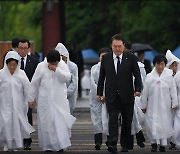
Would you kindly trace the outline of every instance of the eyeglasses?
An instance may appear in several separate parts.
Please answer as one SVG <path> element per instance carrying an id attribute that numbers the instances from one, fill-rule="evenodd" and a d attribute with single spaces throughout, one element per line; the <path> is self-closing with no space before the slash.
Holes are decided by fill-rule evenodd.
<path id="1" fill-rule="evenodd" d="M 23 50 L 28 50 L 30 48 L 22 47 L 18 47 L 18 49 Z"/>

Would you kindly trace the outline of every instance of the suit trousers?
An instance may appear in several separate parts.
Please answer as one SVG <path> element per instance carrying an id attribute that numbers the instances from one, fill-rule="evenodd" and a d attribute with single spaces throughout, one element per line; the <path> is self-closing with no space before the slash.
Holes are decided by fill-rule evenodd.
<path id="1" fill-rule="evenodd" d="M 94 135 L 95 144 L 97 144 L 101 145 L 102 143 L 102 133 L 98 133 Z"/>
<path id="2" fill-rule="evenodd" d="M 33 125 L 32 114 L 32 109 L 30 108 L 28 108 L 28 113 L 27 114 L 28 118 L 28 122 L 32 125 Z"/>
<path id="3" fill-rule="evenodd" d="M 32 109 L 30 108 L 28 108 L 28 114 L 27 112 L 28 122 L 32 125 L 33 125 L 32 114 Z M 24 146 L 30 146 L 32 142 L 32 139 L 30 138 L 26 138 L 22 141 L 24 142 Z"/>
<path id="4" fill-rule="evenodd" d="M 141 143 L 146 141 L 145 140 L 142 130 L 140 130 L 136 135 L 135 134 L 136 138 L 137 143 Z M 131 150 L 133 149 L 134 145 L 134 135 L 131 135 L 131 144 L 128 145 L 128 149 Z"/>
<path id="5" fill-rule="evenodd" d="M 100 144 L 98 145 L 102 145 L 102 142 L 103 138 L 102 133 L 96 133 L 98 134 L 94 134 L 95 145 Z M 109 136 L 107 134 L 107 141 L 105 142 L 107 146 L 109 142 L 108 142 L 109 140 Z"/>
<path id="6" fill-rule="evenodd" d="M 112 103 L 108 103 L 107 101 L 107 109 L 109 108 L 108 112 L 109 114 L 109 145 L 113 145 L 111 146 L 117 145 L 118 139 L 119 130 L 118 119 L 120 113 L 122 117 L 121 135 L 120 139 L 120 143 L 122 148 L 127 149 L 129 148 L 128 145 L 131 145 L 131 126 L 133 115 L 134 108 L 134 104 L 133 100 L 132 103 L 128 102 L 128 103 L 122 101 L 119 95 L 117 95 L 115 101 Z"/>

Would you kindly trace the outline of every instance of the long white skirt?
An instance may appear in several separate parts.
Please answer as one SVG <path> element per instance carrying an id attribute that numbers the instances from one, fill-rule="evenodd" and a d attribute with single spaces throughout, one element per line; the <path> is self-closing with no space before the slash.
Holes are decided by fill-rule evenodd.
<path id="1" fill-rule="evenodd" d="M 140 101 L 140 97 L 135 97 L 134 110 L 133 114 L 133 118 L 131 128 L 131 135 L 135 135 L 136 134 L 141 130 L 142 130 L 143 127 L 142 127 L 144 120 L 145 115 L 144 114 L 140 108 L 139 105 Z"/>
<path id="2" fill-rule="evenodd" d="M 23 115 L 22 112 L 19 112 L 19 113 L 15 110 L 11 111 L 13 112 L 5 113 L 3 110 L 3 114 L 1 111 L 0 122 L 0 141 L 3 146 L 7 145 L 9 149 L 13 149 L 22 148 L 23 146 L 23 139 L 26 138 L 30 138 L 30 134 L 36 130 L 28 123 L 28 121 L 27 116 Z"/>
<path id="3" fill-rule="evenodd" d="M 64 111 L 56 106 L 51 113 L 46 113 L 42 112 L 42 109 L 38 114 L 38 133 L 39 145 L 43 150 L 47 150 L 58 151 L 62 149 L 64 149 L 72 145 L 70 140 L 71 134 L 71 128 L 76 119 L 76 118 L 72 116 L 69 112 Z"/>
<path id="4" fill-rule="evenodd" d="M 175 114 L 174 121 L 174 133 L 173 140 L 177 146 L 180 146 L 180 109 L 178 109 Z"/>

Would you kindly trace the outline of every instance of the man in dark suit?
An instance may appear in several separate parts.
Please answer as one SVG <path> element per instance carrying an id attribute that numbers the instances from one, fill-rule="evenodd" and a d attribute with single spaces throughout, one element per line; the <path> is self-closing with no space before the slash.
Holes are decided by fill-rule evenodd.
<path id="1" fill-rule="evenodd" d="M 38 60 L 33 57 L 30 55 L 27 54 L 30 52 L 30 44 L 29 40 L 25 39 L 20 39 L 18 44 L 18 48 L 17 50 L 21 58 L 20 63 L 21 61 L 21 69 L 24 70 L 30 82 L 32 78 L 36 68 L 38 64 Z M 30 146 L 32 142 L 31 138 L 27 139 L 24 139 L 24 150 L 31 150 L 31 147 Z M 28 120 L 31 125 L 33 125 L 32 116 L 32 110 L 30 107 L 28 110 L 27 117 L 28 115 Z"/>
<path id="2" fill-rule="evenodd" d="M 146 74 L 150 73 L 152 71 L 151 62 L 147 59 L 145 59 L 145 56 L 144 51 L 139 51 L 138 54 L 138 60 L 144 64 L 145 66 Z"/>
<path id="3" fill-rule="evenodd" d="M 19 40 L 18 38 L 14 38 L 14 40 L 13 38 L 11 43 L 12 47 L 10 51 L 16 51 L 17 52 Z"/>
<path id="4" fill-rule="evenodd" d="M 122 119 L 121 139 L 120 140 L 121 148 L 122 146 L 121 152 L 128 152 L 128 147 L 131 143 L 131 126 L 133 114 L 134 106 L 134 96 L 140 96 L 141 92 L 142 84 L 139 67 L 138 68 L 137 59 L 132 53 L 128 52 L 124 52 L 125 48 L 124 39 L 120 34 L 117 34 L 112 37 L 111 41 L 112 53 L 105 54 L 102 58 L 100 72 L 97 90 L 97 98 L 101 103 L 105 98 L 106 102 L 107 109 L 109 116 L 109 140 L 108 151 L 113 153 L 117 152 L 118 130 L 118 119 L 119 113 L 121 113 Z M 105 81 L 105 97 L 103 96 L 104 86 Z M 133 81 L 133 76 L 135 77 L 134 82 Z"/>

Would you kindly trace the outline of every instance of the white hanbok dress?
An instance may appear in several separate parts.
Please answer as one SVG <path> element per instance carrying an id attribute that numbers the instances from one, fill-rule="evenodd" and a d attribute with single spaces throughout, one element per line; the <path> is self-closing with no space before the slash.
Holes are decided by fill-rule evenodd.
<path id="1" fill-rule="evenodd" d="M 179 80 L 180 76 L 180 72 L 179 74 L 180 68 L 180 60 L 175 56 L 174 56 L 170 50 L 167 50 L 166 55 L 166 59 L 167 57 L 168 62 L 166 66 L 168 69 L 173 62 L 177 62 L 177 72 L 178 73 L 174 74 L 174 78 L 176 82 L 177 89 L 177 93 L 178 97 L 179 107 L 175 112 L 173 111 L 172 123 L 174 130 L 174 136 L 172 138 L 172 142 L 178 145 L 179 147 L 180 145 L 180 78 Z"/>
<path id="2" fill-rule="evenodd" d="M 166 68 L 165 67 L 161 75 L 159 76 L 155 68 L 152 72 L 148 74 L 145 81 L 144 88 L 141 99 L 142 104 L 141 105 L 142 109 L 147 109 L 145 115 L 145 122 L 147 134 L 151 142 L 151 143 L 155 143 L 160 144 L 163 146 L 167 146 L 167 139 L 173 136 L 174 132 L 172 125 L 172 108 L 176 107 L 178 106 L 177 95 L 177 91 L 174 79 L 172 75 L 172 71 Z"/>
<path id="3" fill-rule="evenodd" d="M 71 61 L 70 61 L 69 57 L 69 53 L 65 46 L 61 43 L 58 43 L 55 49 L 61 54 L 59 55 L 62 55 L 66 57 L 67 57 L 67 64 L 71 75 L 71 79 L 66 83 L 67 87 L 67 96 L 69 103 L 70 107 L 70 111 L 72 115 L 73 113 L 73 111 L 76 105 L 77 100 L 78 86 L 78 68 L 76 64 Z"/>
<path id="4" fill-rule="evenodd" d="M 73 114 L 73 111 L 75 108 L 77 100 L 78 86 L 78 68 L 76 64 L 70 61 L 68 61 L 67 64 L 71 74 L 71 78 L 69 82 L 67 84 L 67 97 L 69 102 L 71 114 Z"/>
<path id="5" fill-rule="evenodd" d="M 81 80 L 82 89 L 87 91 L 90 90 L 90 71 L 86 69 L 84 70 L 84 74 Z"/>
<path id="6" fill-rule="evenodd" d="M 90 107 L 91 117 L 93 124 L 93 126 L 95 134 L 102 133 L 107 135 L 109 134 L 108 129 L 108 116 L 107 112 L 106 105 L 107 104 L 99 102 L 96 100 L 97 94 L 97 87 L 99 76 L 100 67 L 101 63 L 99 62 L 98 64 L 94 65 L 91 69 L 91 74 L 90 91 Z"/>
<path id="7" fill-rule="evenodd" d="M 61 54 L 59 55 L 62 55 L 66 57 L 67 57 L 67 63 L 69 70 L 71 74 L 71 79 L 66 83 L 67 87 L 67 97 L 69 102 L 70 110 L 71 114 L 73 114 L 73 111 L 76 105 L 77 100 L 78 86 L 78 68 L 76 64 L 71 61 L 70 61 L 69 57 L 69 53 L 65 46 L 61 43 L 58 43 L 55 49 Z"/>
<path id="8" fill-rule="evenodd" d="M 174 131 L 173 142 L 178 146 L 180 146 L 180 70 L 177 74 L 176 72 L 175 78 L 174 76 L 177 88 L 177 92 L 178 98 L 179 106 L 175 113 L 174 120 Z"/>
<path id="9" fill-rule="evenodd" d="M 30 133 L 34 132 L 35 130 L 28 122 L 27 115 L 28 105 L 27 96 L 29 91 L 29 87 L 30 83 L 24 71 L 20 69 L 19 64 L 17 67 L 13 75 L 12 76 L 5 62 L 3 69 L 0 70 L 0 141 L 3 145 L 8 147 L 9 149 L 13 149 L 22 148 L 23 146 L 23 140 L 24 138 L 28 138 L 30 137 Z M 9 51 L 5 57 L 5 61 L 8 59 L 12 58 L 18 60 L 19 60 L 19 55 L 14 51 Z"/>
<path id="10" fill-rule="evenodd" d="M 168 62 L 166 66 L 168 69 L 173 62 L 177 62 L 178 68 L 177 67 L 177 72 L 180 71 L 180 59 L 178 59 L 175 55 L 174 56 L 170 50 L 167 50 L 166 55 L 167 60 Z"/>
<path id="11" fill-rule="evenodd" d="M 141 95 L 140 97 L 136 96 L 135 99 L 134 103 L 134 107 L 133 118 L 131 128 L 131 135 L 136 135 L 139 131 L 143 129 L 142 124 L 143 126 L 144 118 L 144 114 L 141 109 L 140 104 L 141 106 Z M 144 64 L 140 62 L 138 62 L 138 65 L 140 70 L 142 82 L 144 84 L 146 76 L 146 72 L 144 66 Z"/>
<path id="12" fill-rule="evenodd" d="M 38 129 L 38 133 L 39 145 L 43 150 L 47 150 L 58 151 L 68 147 L 72 145 L 70 139 L 71 135 L 70 131 L 74 123 L 76 118 L 71 115 L 69 105 L 67 98 L 67 89 L 66 84 L 70 79 L 70 73 L 68 67 L 63 60 L 60 61 L 55 71 L 49 70 L 46 59 L 38 65 L 34 75 L 32 79 L 31 84 L 29 95 L 29 101 L 34 101 L 36 97 L 37 103 L 37 107 Z"/>

